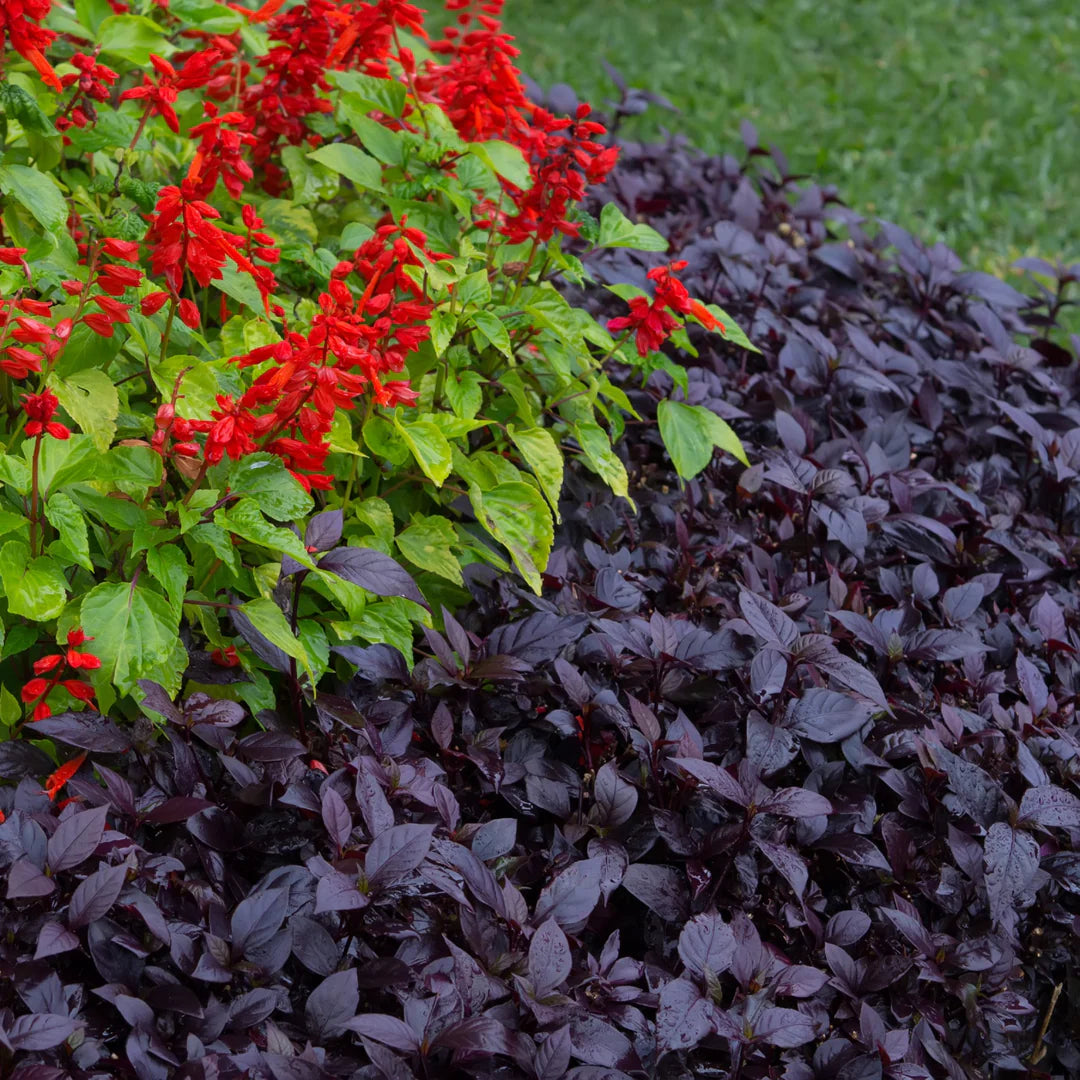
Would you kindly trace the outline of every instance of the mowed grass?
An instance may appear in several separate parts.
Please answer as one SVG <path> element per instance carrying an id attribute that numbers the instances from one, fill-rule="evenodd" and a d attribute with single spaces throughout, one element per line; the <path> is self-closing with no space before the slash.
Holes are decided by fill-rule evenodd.
<path id="1" fill-rule="evenodd" d="M 651 137 L 664 125 L 684 133 L 705 150 L 740 152 L 739 123 L 747 118 L 757 126 L 762 141 L 782 148 L 794 170 L 836 185 L 845 201 L 863 212 L 895 221 L 929 241 L 944 240 L 968 261 L 997 271 L 1022 253 L 1080 260 L 1080 4 L 1067 0 L 614 0 L 507 0 L 504 22 L 522 49 L 521 66 L 542 85 L 565 81 L 597 105 L 613 91 L 599 61 L 606 57 L 634 84 L 666 95 L 681 111 L 681 116 L 656 111 L 627 125 L 627 134 Z"/>

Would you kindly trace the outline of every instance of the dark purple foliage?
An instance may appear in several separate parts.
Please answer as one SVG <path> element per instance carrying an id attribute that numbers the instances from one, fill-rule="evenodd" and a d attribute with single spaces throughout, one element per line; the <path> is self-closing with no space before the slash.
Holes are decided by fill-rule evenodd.
<path id="1" fill-rule="evenodd" d="M 388 646 L 336 648 L 339 682 L 304 704 L 313 723 L 305 736 L 197 690 L 175 702 L 148 683 L 146 707 L 164 721 L 126 731 L 85 713 L 35 724 L 34 734 L 90 753 L 59 806 L 40 791 L 51 760 L 27 741 L 1 745 L 0 1072 L 17 1080 L 469 1077 L 589 1080 L 740 1076 L 744 1080 L 899 1080 L 1080 1074 L 1080 1015 L 1073 963 L 1080 933 L 1078 490 L 1080 419 L 1077 359 L 1051 338 L 1063 298 L 1052 290 L 1032 306 L 1022 294 L 887 225 L 872 231 L 819 187 L 797 185 L 748 130 L 746 160 L 703 158 L 678 145 L 628 148 L 610 189 L 626 211 L 668 234 L 693 293 L 730 311 L 763 353 L 701 339 L 697 360 L 638 379 L 616 372 L 641 418 L 624 444 L 638 516 L 575 467 L 543 599 L 524 595 L 510 579 L 468 567 L 474 603 L 427 634 L 425 656 L 413 670 Z M 674 382 L 738 427 L 755 462 L 748 470 L 715 461 L 695 482 L 678 485 L 652 421 Z M 417 598 L 415 583 L 381 554 L 340 545 L 341 515 L 316 515 L 305 539 L 323 567 L 371 590 Z M 600 282 L 642 284 L 655 257 L 614 250 L 586 260 Z M 288 659 L 238 618 L 238 627 L 271 669 L 288 670 Z M 598 285 L 585 298 L 600 317 L 622 303 Z"/>

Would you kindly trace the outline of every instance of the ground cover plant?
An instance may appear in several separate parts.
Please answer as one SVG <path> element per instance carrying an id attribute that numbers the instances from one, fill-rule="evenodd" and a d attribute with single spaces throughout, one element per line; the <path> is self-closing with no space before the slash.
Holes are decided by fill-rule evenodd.
<path id="1" fill-rule="evenodd" d="M 601 0 L 521 0 L 506 11 L 507 26 L 528 58 L 526 71 L 543 84 L 570 83 L 599 107 L 610 89 L 598 57 L 624 70 L 633 83 L 663 94 L 680 110 L 678 117 L 652 112 L 627 124 L 627 137 L 655 139 L 664 126 L 689 136 L 694 144 L 716 154 L 735 142 L 743 119 L 757 124 L 764 143 L 778 145 L 788 154 L 794 171 L 841 187 L 846 201 L 863 212 L 886 217 L 932 242 L 940 238 L 980 269 L 1004 268 L 1020 254 L 1075 259 L 1080 255 L 1080 229 L 1071 210 L 1069 146 L 1077 139 L 1079 84 L 1073 57 L 1080 46 L 1080 15 L 1044 0 L 1000 0 L 947 6 L 928 0 L 898 5 L 887 0 L 793 0 L 783 3 L 755 0 L 737 5 L 676 0 L 622 0 L 616 11 Z"/>
<path id="2" fill-rule="evenodd" d="M 618 342 L 605 369 L 628 432 L 615 446 L 633 505 L 573 454 L 539 594 L 485 558 L 462 568 L 467 600 L 421 628 L 418 662 L 390 641 L 340 644 L 300 727 L 291 709 L 289 657 L 247 630 L 221 637 L 242 663 L 214 663 L 192 627 L 190 665 L 177 694 L 149 676 L 104 716 L 90 708 L 29 720 L 1 747 L 0 1070 L 15 1077 L 489 1077 L 591 1080 L 687 1076 L 816 1078 L 1070 1076 L 1080 1068 L 1075 974 L 1080 806 L 1077 794 L 1076 345 L 1056 327 L 1074 284 L 1070 269 L 1034 263 L 1033 299 L 890 226 L 867 224 L 762 149 L 749 128 L 740 154 L 713 159 L 677 143 L 628 148 L 586 207 L 595 221 L 648 223 L 669 239 L 664 252 L 589 251 L 589 217 L 566 261 L 581 257 L 593 284 L 556 276 L 571 310 L 588 311 Z M 59 647 L 27 648 L 48 678 L 94 679 L 94 642 L 58 626 Z M 666 322 L 693 297 L 726 313 L 725 338 Z M 742 434 L 751 465 L 714 451 L 716 429 L 700 408 Z M 314 514 L 302 546 L 318 547 L 337 519 Z M 260 671 L 278 691 L 272 710 L 251 693 Z"/>

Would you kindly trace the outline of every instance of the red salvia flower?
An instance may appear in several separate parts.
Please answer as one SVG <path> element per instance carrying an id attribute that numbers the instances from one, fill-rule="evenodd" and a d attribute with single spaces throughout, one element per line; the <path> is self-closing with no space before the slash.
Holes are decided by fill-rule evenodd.
<path id="1" fill-rule="evenodd" d="M 62 424 L 51 420 L 59 405 L 58 399 L 52 391 L 46 390 L 39 394 L 25 396 L 22 401 L 22 408 L 29 419 L 25 427 L 26 435 L 40 437 L 45 433 L 59 440 L 67 440 L 70 436 L 70 430 Z"/>
<path id="2" fill-rule="evenodd" d="M 62 765 L 47 778 L 44 789 L 50 800 L 54 801 L 59 793 L 72 777 L 77 773 L 87 756 L 87 752 L 83 750 L 81 754 Z"/>
<path id="3" fill-rule="evenodd" d="M 10 43 L 11 47 L 32 65 L 46 84 L 58 93 L 62 90 L 62 83 L 42 53 L 56 38 L 56 33 L 39 25 L 49 14 L 52 4 L 51 0 L 4 0 L 0 5 L 0 49 L 5 48 L 5 37 Z"/>

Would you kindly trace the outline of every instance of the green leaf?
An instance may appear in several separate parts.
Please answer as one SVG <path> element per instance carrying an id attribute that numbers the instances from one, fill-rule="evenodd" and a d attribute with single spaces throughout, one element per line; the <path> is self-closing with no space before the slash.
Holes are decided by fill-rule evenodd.
<path id="1" fill-rule="evenodd" d="M 599 424 L 589 421 L 582 421 L 572 426 L 574 434 L 585 455 L 588 464 L 608 485 L 616 495 L 629 499 L 628 490 L 628 478 L 623 463 L 612 450 L 609 436 Z"/>
<path id="2" fill-rule="evenodd" d="M 32 95 L 8 79 L 0 83 L 0 109 L 8 119 L 17 121 L 25 131 L 48 136 L 59 134 L 52 122 L 42 110 Z"/>
<path id="3" fill-rule="evenodd" d="M 750 340 L 732 317 L 717 305 L 709 303 L 704 305 L 709 312 L 722 323 L 722 329 L 714 332 L 719 333 L 721 337 L 754 352 L 762 352 Z"/>
<path id="4" fill-rule="evenodd" d="M 535 474 L 555 516 L 555 521 L 560 521 L 558 503 L 563 485 L 564 473 L 564 462 L 562 453 L 557 442 L 549 430 L 539 427 L 516 429 L 512 425 L 508 429 L 511 438 L 527 464 Z"/>
<path id="5" fill-rule="evenodd" d="M 311 675 L 311 665 L 304 645 L 293 633 L 286 618 L 277 604 L 267 598 L 257 598 L 241 605 L 239 611 L 246 615 L 255 629 L 269 641 L 295 660 Z"/>
<path id="6" fill-rule="evenodd" d="M 78 564 L 89 571 L 93 571 L 94 567 L 89 555 L 88 533 L 85 513 L 66 492 L 56 492 L 45 502 L 45 513 L 49 522 L 58 532 L 61 545 Z"/>
<path id="7" fill-rule="evenodd" d="M 689 405 L 665 399 L 658 404 L 657 414 L 660 433 L 676 470 L 683 479 L 691 479 L 703 470 L 711 460 L 716 447 L 731 454 L 745 464 L 749 463 L 740 441 L 732 429 L 719 417 L 705 406 Z"/>
<path id="8" fill-rule="evenodd" d="M 395 427 L 408 446 L 424 474 L 439 487 L 450 474 L 452 467 L 452 455 L 450 445 L 443 433 L 432 421 L 423 419 L 404 424 L 396 414 L 393 421 Z"/>
<path id="9" fill-rule="evenodd" d="M 266 520 L 255 501 L 250 498 L 244 498 L 227 510 L 220 509 L 213 514 L 215 523 L 241 538 L 271 551 L 278 555 L 287 554 L 306 567 L 312 568 L 314 564 L 299 537 L 289 529 L 277 527 Z"/>
<path id="10" fill-rule="evenodd" d="M 397 435 L 394 425 L 383 417 L 375 415 L 369 418 L 363 426 L 362 435 L 365 443 L 374 454 L 387 460 L 394 465 L 404 465 L 409 459 L 409 449 Z"/>
<path id="11" fill-rule="evenodd" d="M 386 554 L 390 554 L 390 548 L 393 542 L 395 529 L 393 513 L 388 503 L 377 497 L 370 497 L 355 506 L 354 511 L 356 519 L 368 527 L 379 544 L 378 550 Z M 370 547 L 376 546 L 367 540 L 363 546 Z"/>
<path id="12" fill-rule="evenodd" d="M 521 149 L 499 139 L 486 142 L 469 144 L 469 150 L 497 175 L 522 190 L 528 190 L 532 185 L 532 173 Z"/>
<path id="13" fill-rule="evenodd" d="M 429 323 L 431 330 L 431 343 L 436 356 L 442 356 L 452 340 L 458 324 L 457 316 L 447 308 L 440 308 L 435 310 Z"/>
<path id="14" fill-rule="evenodd" d="M 250 274 L 227 264 L 220 267 L 220 277 L 214 280 L 213 285 L 234 300 L 254 312 L 265 315 L 267 306 L 262 294 Z"/>
<path id="15" fill-rule="evenodd" d="M 186 593 L 191 570 L 182 548 L 174 544 L 161 544 L 148 550 L 146 554 L 147 571 L 162 585 L 168 597 L 170 605 L 177 619 L 181 618 L 183 603 Z"/>
<path id="16" fill-rule="evenodd" d="M 600 219 L 600 227 L 597 247 L 624 247 L 644 251 L 666 252 L 670 244 L 667 239 L 651 227 L 643 224 L 635 224 L 628 220 L 616 204 L 610 201 L 603 208 Z"/>
<path id="17" fill-rule="evenodd" d="M 52 373 L 47 381 L 48 386 L 56 395 L 60 403 L 83 433 L 88 434 L 98 450 L 104 452 L 109 448 L 116 434 L 116 422 L 119 415 L 119 396 L 113 380 L 103 371 L 96 368 L 88 368 L 61 378 Z"/>
<path id="18" fill-rule="evenodd" d="M 188 22 L 207 34 L 231 34 L 238 30 L 245 24 L 245 20 L 227 7 L 209 0 L 170 0 L 169 14 Z"/>
<path id="19" fill-rule="evenodd" d="M 341 101 L 348 115 L 348 122 L 366 150 L 379 161 L 391 165 L 401 165 L 403 161 L 403 145 L 401 133 L 392 131 L 384 125 L 356 110 L 348 108 L 348 97 Z"/>
<path id="20" fill-rule="evenodd" d="M 446 379 L 444 390 L 446 397 L 455 413 L 465 419 L 473 419 L 479 411 L 483 402 L 482 388 L 484 380 L 480 373 L 471 369 L 458 372 L 449 372 Z"/>
<path id="21" fill-rule="evenodd" d="M 48 232 L 57 232 L 65 225 L 68 215 L 67 204 L 56 182 L 50 175 L 22 165 L 13 164 L 0 166 L 0 191 L 25 207 L 38 223 Z"/>
<path id="22" fill-rule="evenodd" d="M 503 321 L 490 311 L 482 310 L 473 313 L 472 320 L 477 329 L 487 342 L 509 358 L 513 359 L 513 350 L 508 330 Z"/>
<path id="23" fill-rule="evenodd" d="M 354 633 L 368 642 L 391 645 L 399 650 L 405 658 L 407 664 L 412 667 L 414 627 L 406 608 L 409 602 L 394 597 L 377 603 L 370 604 L 351 627 Z M 413 610 L 421 610 L 412 604 Z"/>
<path id="24" fill-rule="evenodd" d="M 518 481 L 501 483 L 489 490 L 483 491 L 475 485 L 470 485 L 469 494 L 474 511 L 484 528 L 507 549 L 513 561 L 529 585 L 539 595 L 542 590 L 541 574 L 546 567 L 553 543 L 554 532 L 551 513 L 541 493 L 530 484 Z"/>
<path id="25" fill-rule="evenodd" d="M 111 16 L 102 22 L 98 31 L 97 40 L 102 52 L 125 60 L 139 67 L 148 67 L 151 53 L 167 58 L 175 50 L 160 26 L 147 17 L 129 14 Z"/>
<path id="26" fill-rule="evenodd" d="M 164 597 L 140 585 L 120 582 L 100 584 L 86 595 L 81 605 L 80 622 L 87 634 L 95 639 L 91 650 L 102 660 L 102 666 L 95 676 L 95 683 L 112 683 L 121 695 L 130 692 L 141 677 L 154 678 L 157 667 L 169 659 L 178 640 L 179 618 Z"/>
<path id="27" fill-rule="evenodd" d="M 217 362 L 209 362 L 190 355 L 175 354 L 152 366 L 153 381 L 163 399 L 170 401 L 178 378 L 180 379 L 179 395 L 176 402 L 177 415 L 187 419 L 201 419 L 209 416 L 212 409 L 216 407 L 216 396 L 224 391 L 217 374 Z M 237 321 L 241 317 L 235 317 L 229 323 Z"/>
<path id="28" fill-rule="evenodd" d="M 339 188 L 339 177 L 337 173 L 307 156 L 299 146 L 287 146 L 281 153 L 281 159 L 287 170 L 292 184 L 294 201 L 302 205 L 311 205 L 334 198 Z"/>
<path id="29" fill-rule="evenodd" d="M 8 540 L 0 550 L 0 578 L 10 614 L 41 622 L 57 617 L 67 602 L 67 582 L 60 567 L 50 557 L 42 556 L 31 559 L 29 546 L 20 540 Z"/>
<path id="30" fill-rule="evenodd" d="M 277 521 L 290 522 L 298 520 L 311 512 L 314 504 L 311 496 L 287 469 L 281 459 L 274 455 L 260 452 L 249 455 L 233 464 L 228 473 L 227 483 L 231 493 L 250 497 L 267 517 Z"/>
<path id="31" fill-rule="evenodd" d="M 395 79 L 380 78 L 349 71 L 334 71 L 327 73 L 332 81 L 343 91 L 349 95 L 348 105 L 364 112 L 376 110 L 393 117 L 401 117 L 406 97 L 406 87 Z"/>
<path id="32" fill-rule="evenodd" d="M 6 535 L 15 531 L 28 532 L 29 522 L 27 518 L 21 514 L 5 510 L 0 510 L 0 536 Z"/>
<path id="33" fill-rule="evenodd" d="M 417 515 L 412 520 L 409 526 L 399 534 L 396 540 L 398 548 L 403 556 L 415 565 L 461 585 L 463 581 L 459 557 L 453 553 L 457 545 L 457 534 L 451 523 L 447 519 L 440 517 Z"/>
<path id="34" fill-rule="evenodd" d="M 326 144 L 307 154 L 307 158 L 316 162 L 349 180 L 359 187 L 371 190 L 380 190 L 382 186 L 382 170 L 378 161 L 358 148 L 346 143 L 338 142 Z"/>

